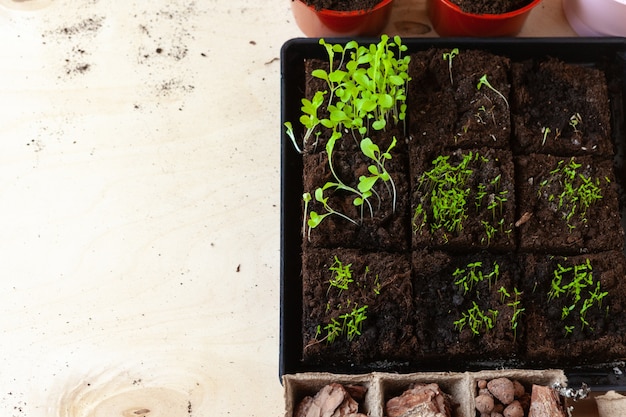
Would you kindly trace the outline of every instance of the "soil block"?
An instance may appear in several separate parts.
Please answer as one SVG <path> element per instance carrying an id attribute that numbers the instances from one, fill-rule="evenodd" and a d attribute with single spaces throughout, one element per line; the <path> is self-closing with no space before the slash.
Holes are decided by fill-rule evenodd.
<path id="1" fill-rule="evenodd" d="M 432 248 L 466 252 L 482 248 L 489 248 L 494 251 L 510 251 L 515 249 L 515 232 L 514 228 L 515 208 L 514 167 L 511 152 L 489 148 L 468 150 L 444 151 L 432 146 L 413 149 L 410 155 L 410 162 L 412 189 L 411 211 L 412 241 L 413 249 Z"/>
<path id="2" fill-rule="evenodd" d="M 365 361 L 407 359 L 415 349 L 410 320 L 413 309 L 409 259 L 405 256 L 380 252 L 372 253 L 346 249 L 308 249 L 303 260 L 303 356 L 306 363 L 321 363 L 325 365 L 357 364 Z"/>
<path id="3" fill-rule="evenodd" d="M 611 158 L 614 152 L 611 134 L 609 99 L 605 74 L 599 69 L 569 64 L 556 59 L 550 59 L 543 61 L 534 60 L 512 64 L 512 116 L 514 128 L 513 145 L 515 152 L 524 154 L 541 153 L 563 156 L 584 155 L 595 155 Z"/>
<path id="4" fill-rule="evenodd" d="M 536 364 L 550 364 L 557 361 L 567 366 L 604 362 L 626 357 L 626 258 L 619 250 L 600 253 L 565 257 L 561 256 L 530 254 L 523 257 L 524 280 L 523 285 L 526 321 L 529 327 L 526 332 L 527 356 Z"/>
<path id="5" fill-rule="evenodd" d="M 408 95 L 411 146 L 438 144 L 448 148 L 473 148 L 485 146 L 496 148 L 508 148 L 510 140 L 510 114 L 508 102 L 509 89 L 508 72 L 510 63 L 507 58 L 486 52 L 474 50 L 460 51 L 456 54 L 454 49 L 433 49 L 412 55 L 409 67 L 410 82 Z M 483 76 L 493 89 L 479 83 Z"/>
<path id="6" fill-rule="evenodd" d="M 519 225 L 520 251 L 542 251 L 553 254 L 576 254 L 609 250 L 622 250 L 624 243 L 624 232 L 621 226 L 617 189 L 612 162 L 607 160 L 595 160 L 590 157 L 580 157 L 562 158 L 549 155 L 536 154 L 526 157 L 519 157 L 516 161 L 518 204 L 518 216 L 528 220 Z"/>
<path id="7" fill-rule="evenodd" d="M 523 303 L 520 286 L 520 273 L 516 258 L 508 255 L 495 255 L 485 252 L 466 255 L 451 255 L 441 252 L 418 251 L 413 254 L 413 283 L 416 311 L 415 319 L 416 329 L 422 350 L 416 356 L 452 362 L 460 359 L 468 361 L 493 360 L 518 356 L 524 337 L 524 317 L 518 311 Z"/>
<path id="8" fill-rule="evenodd" d="M 321 223 L 304 234 L 304 246 L 331 247 L 370 248 L 388 251 L 406 251 L 409 247 L 408 214 L 408 185 L 406 155 L 393 149 L 390 153 L 393 158 L 385 160 L 385 168 L 389 173 L 391 180 L 386 182 L 379 179 L 373 189 L 373 193 L 362 205 L 355 205 L 355 199 L 360 198 L 356 192 L 361 176 L 372 177 L 369 167 L 377 164 L 361 152 L 332 151 L 332 169 L 326 152 L 303 155 L 304 173 L 303 182 L 304 190 L 310 194 L 311 200 L 307 208 L 309 215 L 313 212 L 323 215 L 330 212 L 316 197 L 316 189 L 323 188 L 329 183 L 342 183 L 345 187 L 329 187 L 324 190 L 323 195 L 329 208 L 344 215 L 332 214 L 324 218 Z M 333 170 L 338 178 L 334 177 Z"/>

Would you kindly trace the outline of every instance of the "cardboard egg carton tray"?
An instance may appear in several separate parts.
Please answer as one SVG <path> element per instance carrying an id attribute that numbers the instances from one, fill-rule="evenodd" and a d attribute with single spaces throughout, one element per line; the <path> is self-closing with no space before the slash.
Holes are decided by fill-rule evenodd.
<path id="1" fill-rule="evenodd" d="M 477 389 L 477 382 L 481 380 L 490 380 L 503 377 L 519 381 L 529 393 L 533 385 L 552 386 L 556 383 L 566 387 L 567 380 L 563 370 L 514 370 L 486 370 L 482 371 L 457 373 L 453 372 L 423 372 L 403 374 L 376 372 L 353 375 L 314 372 L 284 375 L 283 380 L 285 399 L 285 417 L 292 417 L 300 401 L 307 396 L 313 396 L 325 386 L 333 382 L 343 385 L 359 385 L 366 388 L 365 398 L 360 405 L 360 412 L 372 417 L 385 417 L 385 403 L 390 399 L 400 395 L 412 384 L 418 383 L 427 384 L 434 383 L 438 384 L 441 390 L 450 396 L 453 407 L 452 417 L 476 417 L 475 400 Z"/>

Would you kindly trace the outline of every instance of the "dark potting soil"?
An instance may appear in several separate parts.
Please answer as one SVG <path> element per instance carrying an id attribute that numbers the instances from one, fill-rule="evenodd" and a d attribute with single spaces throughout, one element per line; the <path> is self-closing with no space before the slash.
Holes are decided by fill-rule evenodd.
<path id="1" fill-rule="evenodd" d="M 410 168 L 412 183 L 411 211 L 412 249 L 421 249 L 430 248 L 462 252 L 474 251 L 487 248 L 496 252 L 510 251 L 515 249 L 515 206 L 514 168 L 512 155 L 509 151 L 489 148 L 466 150 L 443 151 L 438 146 L 426 146 L 417 148 L 412 146 L 410 154 Z M 432 180 L 434 176 L 456 178 L 443 185 Z M 447 217 L 454 211 L 462 208 L 465 213 Z"/>
<path id="2" fill-rule="evenodd" d="M 522 262 L 524 272 L 523 289 L 526 304 L 525 319 L 530 329 L 526 333 L 527 341 L 526 345 L 527 355 L 534 364 L 548 364 L 556 362 L 568 366 L 601 363 L 610 358 L 626 358 L 626 272 L 626 264 L 622 252 L 610 251 L 602 253 L 567 257 L 532 254 L 524 256 Z M 565 291 L 554 295 L 554 280 L 558 276 L 560 288 L 570 287 Z"/>
<path id="3" fill-rule="evenodd" d="M 509 59 L 478 51 L 460 51 L 450 62 L 443 57 L 450 50 L 431 50 L 411 55 L 406 135 L 401 125 L 371 138 L 385 150 L 395 136 L 399 144 L 390 151 L 392 158 L 385 163 L 397 189 L 394 209 L 388 183 L 377 183 L 371 209 L 355 205 L 355 196 L 345 189 L 325 189 L 323 201 L 335 210 L 347 214 L 355 223 L 331 214 L 308 234 L 305 223 L 303 237 L 303 362 L 326 367 L 363 365 L 382 360 L 416 363 L 431 367 L 454 361 L 459 364 L 507 359 L 536 362 L 541 357 L 546 366 L 564 366 L 566 361 L 604 361 L 626 357 L 626 313 L 624 240 L 616 184 L 624 179 L 614 174 L 612 145 L 604 143 L 610 118 L 604 75 L 598 71 L 556 61 L 511 63 Z M 579 330 L 580 315 L 562 317 L 565 298 L 547 298 L 556 267 L 572 268 L 563 275 L 570 280 L 588 264 L 596 287 L 588 287 L 574 309 L 581 309 L 590 290 L 603 294 L 602 309 L 590 309 L 583 318 L 589 323 Z M 347 134 L 337 142 L 332 157 L 333 169 L 342 182 L 356 188 L 359 177 L 368 174 L 371 163 L 361 154 L 356 137 Z M 327 135 L 321 134 L 317 145 L 304 148 L 303 191 L 312 193 L 333 179 L 326 150 Z M 343 336 L 330 343 L 322 331 L 335 317 L 342 325 L 354 308 L 365 305 L 371 313 L 361 324 L 360 333 L 351 340 Z M 424 180 L 443 158 L 455 173 L 467 169 L 465 186 L 455 190 L 435 187 Z M 458 204 L 462 212 L 460 227 L 446 231 L 435 222 L 435 201 Z M 341 292 L 329 287 L 335 255 L 352 268 L 353 285 Z M 537 145 L 541 124 L 558 127 L 568 145 L 546 149 Z M 582 131 L 578 145 L 571 146 L 574 128 L 568 121 L 574 112 L 580 116 L 576 128 Z M 308 76 L 307 98 L 326 85 Z M 578 168 L 570 180 L 555 178 L 571 162 Z M 323 203 L 312 196 L 307 210 L 324 213 Z M 466 291 L 459 280 L 466 274 L 475 282 Z M 576 189 L 583 190 L 570 204 L 565 197 Z M 476 86 L 485 74 L 493 88 Z M 534 144 L 522 145 L 526 127 Z M 556 85 L 557 100 L 543 95 Z M 379 296 L 373 291 L 376 282 L 385 284 Z M 525 109 L 524 102 L 543 110 L 539 113 Z M 581 105 L 579 94 L 591 99 L 589 105 Z M 543 75 L 533 75 L 529 68 L 538 68 Z M 565 88 L 579 93 L 559 95 Z M 591 201 L 581 217 L 583 201 Z M 494 328 L 486 330 L 490 318 Z M 467 155 L 473 158 L 462 167 Z M 602 197 L 589 199 L 594 192 Z"/>
<path id="4" fill-rule="evenodd" d="M 408 357 L 416 348 L 411 324 L 413 307 L 409 260 L 407 256 L 380 252 L 375 253 L 346 249 L 313 249 L 305 252 L 303 259 L 303 357 L 307 363 L 328 365 L 332 363 L 345 364 L 347 358 L 356 363 L 362 363 L 366 361 L 402 359 Z M 343 285 L 337 285 L 338 278 L 343 275 Z M 328 339 L 335 332 L 336 337 L 330 344 Z M 356 320 L 358 310 L 363 321 Z M 350 334 L 351 329 L 358 333 Z"/>
<path id="5" fill-rule="evenodd" d="M 539 154 L 517 157 L 518 210 L 520 218 L 524 213 L 532 213 L 531 217 L 519 226 L 520 250 L 528 252 L 542 252 L 562 255 L 588 253 L 611 250 L 622 250 L 624 243 L 624 233 L 621 227 L 617 188 L 611 160 L 595 160 L 590 157 L 569 157 L 565 158 Z M 590 202 L 594 194 L 599 199 L 585 208 L 585 200 Z"/>
<path id="6" fill-rule="evenodd" d="M 544 62 L 528 61 L 512 65 L 512 91 L 513 123 L 516 134 L 512 145 L 517 153 L 543 153 L 555 155 L 598 155 L 610 158 L 614 153 L 611 135 L 609 104 L 607 86 L 604 74 L 597 69 L 587 67 L 567 65 L 555 59 L 550 59 Z"/>
<path id="7" fill-rule="evenodd" d="M 490 85 L 504 96 L 508 98 L 510 86 L 508 75 L 510 64 L 509 59 L 483 51 L 468 51 L 450 58 L 450 50 L 433 49 L 415 54 L 409 65 L 409 74 L 412 80 L 409 84 L 409 94 L 420 106 L 409 106 L 409 131 L 415 146 L 432 145 L 433 137 L 437 137 L 437 143 L 449 149 L 483 147 L 508 148 L 511 133 L 508 103 L 493 90 L 484 85 L 477 89 L 481 77 L 485 76 Z"/>
<path id="8" fill-rule="evenodd" d="M 449 0 L 453 3 L 458 5 L 464 12 L 478 14 L 500 14 L 517 10 L 531 3 L 533 0 Z"/>
<path id="9" fill-rule="evenodd" d="M 382 0 L 301 0 L 306 4 L 313 7 L 317 10 L 326 9 L 338 11 L 368 10 L 373 8 Z"/>
<path id="10" fill-rule="evenodd" d="M 394 147 L 391 151 L 392 158 L 385 165 L 393 180 L 393 184 L 387 184 L 380 181 L 374 186 L 375 195 L 370 202 L 359 205 L 355 204 L 356 194 L 349 190 L 340 189 L 335 191 L 331 188 L 325 191 L 326 204 L 333 209 L 345 214 L 354 221 L 350 221 L 338 216 L 328 216 L 310 233 L 304 233 L 303 246 L 324 247 L 343 247 L 400 252 L 409 250 L 408 210 L 409 182 L 405 153 L 397 152 Z M 344 184 L 357 184 L 361 176 L 369 176 L 368 167 L 373 164 L 359 150 L 355 140 L 349 138 L 341 141 L 340 147 L 349 149 L 332 151 L 332 165 L 335 172 Z M 331 170 L 326 151 L 303 155 L 304 172 L 308 173 L 303 179 L 304 189 L 313 193 L 307 210 L 321 213 L 325 211 L 322 203 L 316 200 L 313 190 L 330 182 L 336 182 Z M 404 138 L 399 131 L 377 133 L 372 137 L 384 151 L 395 137 L 404 142 Z"/>
<path id="11" fill-rule="evenodd" d="M 485 252 L 468 255 L 452 255 L 443 252 L 415 251 L 413 255 L 413 281 L 416 310 L 420 319 L 416 321 L 416 334 L 420 344 L 417 356 L 437 360 L 478 360 L 482 358 L 499 359 L 515 357 L 521 352 L 525 329 L 522 316 L 518 314 L 513 321 L 515 310 L 521 308 L 520 296 L 514 292 L 520 288 L 520 271 L 514 255 L 495 255 Z M 483 322 L 476 321 L 476 317 L 483 317 Z M 513 322 L 518 324 L 513 329 Z M 487 331 L 488 326 L 494 327 Z"/>

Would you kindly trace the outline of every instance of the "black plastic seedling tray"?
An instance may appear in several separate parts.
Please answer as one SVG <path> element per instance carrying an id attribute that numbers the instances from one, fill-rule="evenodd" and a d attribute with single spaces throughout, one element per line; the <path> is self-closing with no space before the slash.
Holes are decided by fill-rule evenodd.
<path id="1" fill-rule="evenodd" d="M 449 369 L 449 363 L 430 363 L 427 369 L 406 363 L 379 363 L 344 369 L 319 366 L 306 366 L 301 362 L 302 342 L 301 331 L 302 297 L 301 269 L 302 181 L 302 157 L 295 149 L 284 130 L 283 123 L 287 121 L 297 122 L 300 116 L 301 99 L 304 95 L 305 76 L 304 61 L 311 58 L 327 59 L 326 52 L 317 39 L 303 38 L 287 41 L 281 49 L 281 243 L 280 357 L 279 370 L 280 375 L 308 372 L 360 373 L 380 370 L 398 372 L 443 371 L 460 371 L 503 366 L 503 363 L 474 363 L 460 364 L 454 369 Z M 513 62 L 533 58 L 555 57 L 567 62 L 596 67 L 604 70 L 608 80 L 612 117 L 612 133 L 617 147 L 616 166 L 616 175 L 623 185 L 626 178 L 624 159 L 626 144 L 625 116 L 626 112 L 626 38 L 518 38 L 506 39 L 433 38 L 429 39 L 403 39 L 403 43 L 408 46 L 408 53 L 434 48 L 447 48 L 480 49 L 509 57 Z M 618 387 L 622 391 L 626 389 L 626 370 L 623 362 L 612 362 L 570 369 L 566 370 L 571 383 L 584 382 L 598 389 Z M 625 222 L 624 194 L 622 189 L 621 196 L 622 226 Z M 359 39 L 359 44 L 377 43 L 379 39 Z M 534 364 L 512 363 L 504 366 L 532 367 Z M 351 39 L 326 39 L 331 43 L 345 43 Z"/>

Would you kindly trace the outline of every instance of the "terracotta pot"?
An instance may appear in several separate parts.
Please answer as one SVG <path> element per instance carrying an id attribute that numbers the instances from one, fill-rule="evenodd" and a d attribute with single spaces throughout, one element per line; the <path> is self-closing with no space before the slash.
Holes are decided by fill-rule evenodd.
<path id="1" fill-rule="evenodd" d="M 389 20 L 393 3 L 393 0 L 383 0 L 373 8 L 369 10 L 347 11 L 336 11 L 327 9 L 317 10 L 313 7 L 307 5 L 300 0 L 293 0 L 291 3 L 292 11 L 298 26 L 305 35 L 309 37 L 329 37 L 344 36 L 348 37 L 359 36 L 377 36 L 382 33 Z"/>
<path id="2" fill-rule="evenodd" d="M 523 26 L 531 10 L 540 3 L 541 0 L 534 0 L 529 4 L 517 10 L 501 14 L 476 14 L 463 12 L 460 7 L 448 0 L 428 0 L 428 12 L 430 20 L 436 32 L 441 36 L 494 37 L 509 36 L 513 36 L 517 35 Z"/>
<path id="3" fill-rule="evenodd" d="M 563 0 L 563 9 L 568 21 L 576 33 L 581 36 L 617 36 L 626 37 L 626 0 Z"/>

